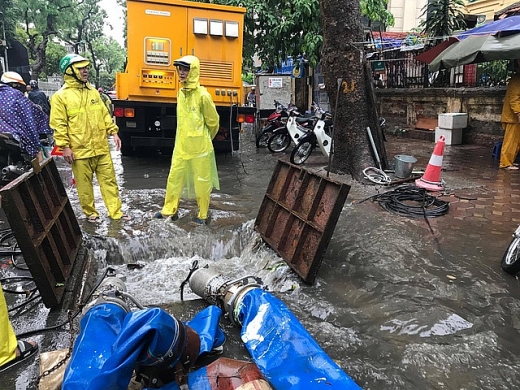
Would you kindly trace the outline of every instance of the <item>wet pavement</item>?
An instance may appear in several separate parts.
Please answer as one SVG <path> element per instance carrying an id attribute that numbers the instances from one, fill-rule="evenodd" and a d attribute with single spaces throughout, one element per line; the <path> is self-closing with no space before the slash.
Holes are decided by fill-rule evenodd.
<path id="1" fill-rule="evenodd" d="M 520 324 L 520 285 L 517 278 L 504 273 L 500 267 L 500 260 L 520 219 L 520 171 L 498 170 L 498 162 L 492 158 L 492 146 L 458 145 L 445 147 L 441 176 L 446 188 L 437 196 L 450 203 L 447 215 L 429 219 L 404 217 L 389 212 L 368 198 L 396 188 L 369 183 L 348 182 L 352 186 L 314 285 L 304 284 L 271 249 L 261 242 L 254 228 L 254 222 L 278 157 L 287 159 L 290 153 L 274 157 L 266 150 L 256 150 L 251 133 L 242 134 L 242 149 L 238 154 L 217 156 L 222 189 L 213 193 L 211 205 L 211 223 L 205 227 L 193 227 L 188 224 L 196 209 L 194 201 L 181 201 L 179 222 L 152 220 L 151 215 L 161 207 L 170 160 L 169 156 L 122 157 L 114 153 L 123 201 L 134 220 L 127 222 L 112 222 L 105 217 L 99 225 L 90 224 L 81 216 L 68 168 L 57 162 L 87 241 L 102 270 L 109 264 L 125 277 L 130 292 L 146 305 L 161 305 L 185 321 L 205 305 L 190 291 L 185 292 L 186 302 L 180 302 L 179 289 L 193 260 L 214 265 L 230 278 L 252 275 L 260 276 L 271 291 L 285 302 L 328 354 L 364 389 L 511 389 L 519 387 L 520 349 L 516 341 Z M 391 164 L 395 155 L 411 155 L 418 159 L 415 170 L 426 168 L 435 144 L 429 141 L 389 136 L 385 147 Z M 12 316 L 17 333 L 62 323 L 67 315 L 48 311 L 39 305 Z M 21 366 L 0 378 L 0 388 L 8 390 L 34 388 L 38 369 L 38 360 Z M 48 332 L 34 335 L 44 351 L 68 347 L 68 332 Z M 232 358 L 248 359 L 237 338 L 238 332 L 223 318 L 228 340 L 225 347 Z M 306 165 L 315 169 L 325 169 L 327 160 L 315 152 Z M 3 277 L 20 273 L 6 265 L 2 269 Z M 99 202 L 101 214 L 106 215 L 105 207 Z M 8 298 L 15 305 L 22 298 Z M 143 268 L 127 267 L 139 263 Z"/>

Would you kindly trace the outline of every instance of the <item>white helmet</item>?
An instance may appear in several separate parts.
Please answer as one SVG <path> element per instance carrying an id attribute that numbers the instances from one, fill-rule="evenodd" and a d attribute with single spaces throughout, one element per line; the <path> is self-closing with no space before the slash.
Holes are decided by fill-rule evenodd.
<path id="1" fill-rule="evenodd" d="M 8 72 L 3 73 L 0 81 L 5 84 L 10 84 L 15 83 L 19 84 L 26 85 L 26 84 L 22 77 L 16 72 L 10 71 L 6 71 Z"/>

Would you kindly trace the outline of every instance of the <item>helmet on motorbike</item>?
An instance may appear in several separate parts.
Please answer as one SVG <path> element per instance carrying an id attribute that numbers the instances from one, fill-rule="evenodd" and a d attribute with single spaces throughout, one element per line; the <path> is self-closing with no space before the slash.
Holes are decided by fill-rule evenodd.
<path id="1" fill-rule="evenodd" d="M 101 88 L 98 88 L 98 92 L 103 93 L 104 92 L 103 88 L 99 87 Z"/>
<path id="2" fill-rule="evenodd" d="M 32 88 L 36 88 L 37 90 L 38 86 L 38 81 L 36 80 L 30 80 L 29 84 L 31 87 Z"/>
<path id="3" fill-rule="evenodd" d="M 67 54 L 60 60 L 59 64 L 59 68 L 62 73 L 65 73 L 68 68 L 72 65 L 75 64 L 75 66 L 79 68 L 87 66 L 91 63 L 89 60 L 83 57 L 78 54 Z"/>
<path id="4" fill-rule="evenodd" d="M 26 85 L 26 84 L 22 77 L 16 72 L 10 71 L 6 71 L 8 72 L 3 73 L 0 81 L 5 84 L 19 84 Z"/>

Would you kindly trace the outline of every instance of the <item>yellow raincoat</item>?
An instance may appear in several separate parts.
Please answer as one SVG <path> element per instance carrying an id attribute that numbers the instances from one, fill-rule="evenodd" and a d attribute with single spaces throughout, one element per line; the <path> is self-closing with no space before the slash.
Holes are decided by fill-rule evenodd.
<path id="1" fill-rule="evenodd" d="M 17 340 L 15 334 L 8 316 L 8 310 L 3 291 L 0 291 L 0 366 L 16 358 L 16 354 Z M 0 287 L 1 290 L 1 284 Z"/>
<path id="2" fill-rule="evenodd" d="M 119 219 L 123 216 L 116 177 L 110 153 L 107 135 L 117 134 L 118 128 L 114 123 L 98 91 L 91 85 L 80 81 L 72 75 L 64 74 L 65 85 L 53 95 L 51 101 L 50 126 L 54 131 L 54 137 L 56 145 L 61 148 L 70 148 L 74 154 L 75 160 L 72 164 L 72 168 L 81 207 L 87 217 L 95 217 L 100 216 L 94 205 L 93 176 L 94 172 L 99 183 L 102 196 L 110 218 Z M 74 73 L 79 74 L 73 63 Z"/>
<path id="3" fill-rule="evenodd" d="M 180 197 L 184 188 L 187 188 L 187 197 L 192 197 L 194 191 L 199 209 L 198 218 L 203 220 L 207 219 L 212 188 L 220 189 L 212 140 L 218 132 L 219 126 L 219 117 L 209 92 L 199 83 L 200 71 L 200 62 L 196 56 L 186 56 L 178 60 L 190 64 L 190 70 L 186 82 L 181 83 L 182 87 L 177 98 L 177 126 L 175 142 L 170 171 L 167 182 L 165 202 L 161 212 L 164 216 L 173 215 L 177 213 Z"/>
<path id="4" fill-rule="evenodd" d="M 501 120 L 503 129 L 505 131 L 501 150 L 500 163 L 500 168 L 504 168 L 512 166 L 520 150 L 520 122 L 519 118 L 520 112 L 520 72 L 518 72 L 513 75 L 509 81 L 503 105 Z"/>

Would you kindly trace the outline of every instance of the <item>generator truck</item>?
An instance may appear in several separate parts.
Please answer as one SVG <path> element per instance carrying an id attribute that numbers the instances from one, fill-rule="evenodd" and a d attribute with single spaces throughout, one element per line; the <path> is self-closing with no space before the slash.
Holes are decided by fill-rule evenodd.
<path id="1" fill-rule="evenodd" d="M 177 95 L 181 85 L 173 61 L 185 55 L 196 55 L 200 61 L 200 82 L 211 94 L 220 117 L 220 128 L 213 141 L 216 152 L 231 152 L 239 149 L 239 135 L 242 123 L 254 123 L 255 109 L 243 106 L 242 69 L 242 57 L 244 8 L 178 0 L 127 0 L 127 43 L 128 51 L 126 70 L 116 75 L 116 97 L 113 101 L 113 112 L 122 142 L 122 154 L 128 156 L 145 148 L 158 150 L 173 149 L 176 129 L 176 113 Z"/>

